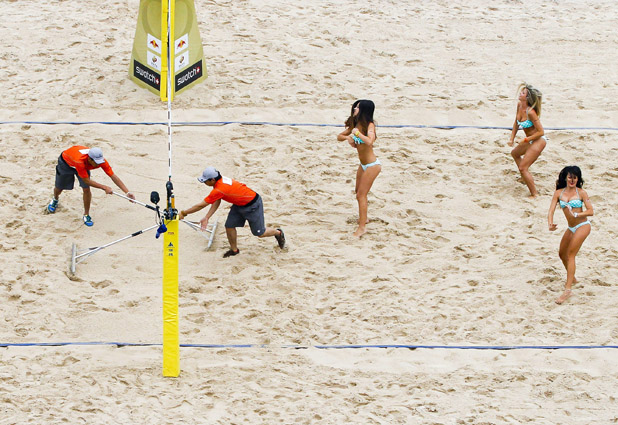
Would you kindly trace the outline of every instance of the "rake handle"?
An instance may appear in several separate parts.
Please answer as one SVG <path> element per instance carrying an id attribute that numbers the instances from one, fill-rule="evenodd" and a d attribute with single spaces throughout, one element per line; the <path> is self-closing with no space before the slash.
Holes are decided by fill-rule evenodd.
<path id="1" fill-rule="evenodd" d="M 138 204 L 154 211 L 156 211 L 156 208 L 152 206 L 136 200 L 130 198 L 117 192 L 113 192 L 113 194 L 122 198 L 128 200 L 133 203 L 137 203 Z"/>

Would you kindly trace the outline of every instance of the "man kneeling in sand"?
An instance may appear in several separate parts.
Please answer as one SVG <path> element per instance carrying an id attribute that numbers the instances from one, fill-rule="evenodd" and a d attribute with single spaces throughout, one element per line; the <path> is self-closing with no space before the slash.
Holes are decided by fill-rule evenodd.
<path id="1" fill-rule="evenodd" d="M 282 229 L 265 227 L 263 204 L 260 196 L 244 184 L 227 177 L 223 177 L 214 167 L 207 167 L 199 177 L 198 181 L 214 188 L 209 195 L 201 202 L 185 210 L 181 210 L 178 219 L 182 219 L 188 215 L 198 211 L 211 204 L 210 208 L 205 217 L 200 222 L 202 229 L 206 229 L 209 220 L 219 207 L 222 199 L 233 204 L 229 212 L 225 225 L 227 237 L 231 248 L 223 254 L 224 258 L 237 255 L 239 251 L 237 244 L 237 227 L 244 227 L 246 221 L 248 221 L 253 235 L 260 237 L 260 238 L 274 236 L 280 248 L 285 248 L 285 237 Z"/>

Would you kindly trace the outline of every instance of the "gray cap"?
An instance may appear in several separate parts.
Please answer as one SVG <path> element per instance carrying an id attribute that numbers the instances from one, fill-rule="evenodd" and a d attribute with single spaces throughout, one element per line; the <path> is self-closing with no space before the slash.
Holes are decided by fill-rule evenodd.
<path id="1" fill-rule="evenodd" d="M 96 147 L 94 148 L 90 148 L 88 154 L 88 155 L 91 159 L 95 161 L 96 164 L 101 164 L 105 162 L 105 161 L 102 150 L 100 148 Z"/>
<path id="2" fill-rule="evenodd" d="M 211 179 L 218 177 L 219 173 L 214 167 L 209 166 L 203 171 L 202 175 L 197 178 L 201 183 L 203 183 L 208 180 Z"/>

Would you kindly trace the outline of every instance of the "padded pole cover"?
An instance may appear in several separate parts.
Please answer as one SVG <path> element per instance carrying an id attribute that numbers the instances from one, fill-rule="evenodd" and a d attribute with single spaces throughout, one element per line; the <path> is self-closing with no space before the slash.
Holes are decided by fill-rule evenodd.
<path id="1" fill-rule="evenodd" d="M 178 295 L 178 219 L 166 221 L 167 230 L 164 234 L 163 259 L 163 372 L 163 376 L 168 377 L 177 377 L 180 371 Z"/>

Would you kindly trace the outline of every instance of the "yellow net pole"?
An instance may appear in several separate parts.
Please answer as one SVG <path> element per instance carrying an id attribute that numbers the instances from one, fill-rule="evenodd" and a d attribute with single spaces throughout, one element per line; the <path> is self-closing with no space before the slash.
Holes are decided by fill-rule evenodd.
<path id="1" fill-rule="evenodd" d="M 173 96 L 172 82 L 173 78 L 173 57 L 174 34 L 173 29 L 175 4 L 175 0 L 162 0 L 162 34 L 165 27 L 166 36 L 162 38 L 163 43 L 162 55 L 166 77 L 161 79 L 162 86 L 161 94 L 165 93 L 168 106 L 168 145 L 169 167 L 169 179 L 167 185 L 167 211 L 169 220 L 166 222 L 167 230 L 164 234 L 163 267 L 163 376 L 168 377 L 178 377 L 180 370 L 178 299 L 178 221 L 174 203 L 172 179 L 172 130 L 171 103 Z M 162 90 L 164 81 L 166 90 Z M 165 25 L 163 11 L 165 8 Z"/>

